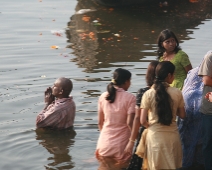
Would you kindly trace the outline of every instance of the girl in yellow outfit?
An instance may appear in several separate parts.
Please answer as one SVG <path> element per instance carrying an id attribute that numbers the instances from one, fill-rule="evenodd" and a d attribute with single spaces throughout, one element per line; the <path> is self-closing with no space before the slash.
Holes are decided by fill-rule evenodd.
<path id="1" fill-rule="evenodd" d="M 143 158 L 143 165 L 142 169 L 154 170 L 165 169 L 174 169 L 182 167 L 182 150 L 181 143 L 176 121 L 176 115 L 183 119 L 185 116 L 184 102 L 182 94 L 180 90 L 174 87 L 168 86 L 174 81 L 174 74 L 175 66 L 171 62 L 167 61 L 163 61 L 158 64 L 155 71 L 156 79 L 153 85 L 149 90 L 145 92 L 142 98 L 141 106 L 141 111 L 140 122 L 146 129 L 143 133 L 139 144 L 136 151 L 137 155 Z"/>

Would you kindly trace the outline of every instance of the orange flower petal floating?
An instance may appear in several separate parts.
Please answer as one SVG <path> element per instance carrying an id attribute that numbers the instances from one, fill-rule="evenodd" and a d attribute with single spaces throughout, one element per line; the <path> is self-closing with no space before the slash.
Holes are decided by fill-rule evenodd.
<path id="1" fill-rule="evenodd" d="M 55 45 L 51 46 L 51 49 L 58 49 L 60 47 L 58 46 Z"/>
<path id="2" fill-rule="evenodd" d="M 81 18 L 83 19 L 82 20 L 86 22 L 89 22 L 90 21 L 90 17 L 85 16 Z"/>
<path id="3" fill-rule="evenodd" d="M 91 33 L 90 31 L 89 36 L 91 39 L 95 39 L 95 35 L 92 31 Z"/>

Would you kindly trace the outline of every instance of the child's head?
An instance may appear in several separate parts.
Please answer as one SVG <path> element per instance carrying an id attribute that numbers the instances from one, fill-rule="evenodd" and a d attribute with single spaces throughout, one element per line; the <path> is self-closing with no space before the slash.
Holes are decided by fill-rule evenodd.
<path id="1" fill-rule="evenodd" d="M 145 76 L 146 80 L 147 86 L 152 86 L 154 82 L 155 76 L 155 72 L 156 66 L 157 66 L 159 62 L 155 60 L 156 61 L 151 61 L 148 66 L 146 74 L 146 78 Z"/>
<path id="2" fill-rule="evenodd" d="M 174 51 L 176 54 L 181 48 L 179 46 L 179 42 L 177 38 L 173 32 L 170 30 L 166 29 L 162 31 L 159 35 L 157 41 L 158 48 L 157 53 L 158 51 L 158 56 L 161 57 L 166 50 L 166 47 L 165 49 L 163 44 L 167 39 L 168 41 L 171 37 L 175 42 L 175 46 Z"/>

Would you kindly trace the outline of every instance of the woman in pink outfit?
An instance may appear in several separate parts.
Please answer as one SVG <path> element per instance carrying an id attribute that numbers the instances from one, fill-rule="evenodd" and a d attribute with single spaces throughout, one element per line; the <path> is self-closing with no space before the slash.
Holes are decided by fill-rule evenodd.
<path id="1" fill-rule="evenodd" d="M 136 100 L 135 96 L 127 91 L 130 85 L 131 77 L 131 73 L 127 70 L 121 68 L 117 68 L 113 74 L 113 78 L 111 82 L 107 87 L 107 92 L 104 92 L 100 97 L 98 103 L 98 126 L 100 131 L 100 135 L 98 141 L 96 151 L 96 155 L 98 159 L 99 156 L 104 157 L 109 157 L 118 160 L 123 161 L 127 160 L 132 156 L 128 153 L 124 152 L 124 150 L 129 140 L 131 131 L 132 124 L 135 112 L 135 108 Z"/>

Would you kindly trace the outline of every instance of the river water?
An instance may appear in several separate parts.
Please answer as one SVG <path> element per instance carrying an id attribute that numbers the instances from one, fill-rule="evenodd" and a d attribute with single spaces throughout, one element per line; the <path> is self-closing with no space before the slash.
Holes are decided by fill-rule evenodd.
<path id="1" fill-rule="evenodd" d="M 179 0 L 174 2 L 168 2 L 168 6 L 155 4 L 139 5 L 133 7 L 115 8 L 98 5 L 91 0 L 11 0 L 5 1 L 1 0 L 0 5 L 0 51 L 0 118 L 0 170 L 31 170 L 54 169 L 63 170 L 67 169 L 80 170 L 85 170 L 108 169 L 115 170 L 104 163 L 99 164 L 94 155 L 95 148 L 99 134 L 97 126 L 97 101 L 100 94 L 105 91 L 114 70 L 119 67 L 132 71 L 132 84 L 129 91 L 135 94 L 138 89 L 145 86 L 145 73 L 149 61 L 156 59 L 156 39 L 161 30 L 168 28 L 175 32 L 180 41 L 180 46 L 189 56 L 193 66 L 197 67 L 205 53 L 211 49 L 212 39 L 212 3 L 208 0 L 192 3 L 187 0 Z M 75 122 L 75 132 L 71 131 L 65 132 L 45 132 L 41 130 L 36 130 L 35 125 L 36 116 L 44 106 L 43 93 L 47 86 L 51 86 L 56 79 L 62 76 L 72 79 L 74 86 L 72 94 L 77 106 L 77 110 Z"/>

